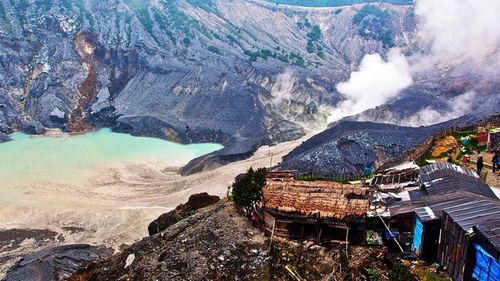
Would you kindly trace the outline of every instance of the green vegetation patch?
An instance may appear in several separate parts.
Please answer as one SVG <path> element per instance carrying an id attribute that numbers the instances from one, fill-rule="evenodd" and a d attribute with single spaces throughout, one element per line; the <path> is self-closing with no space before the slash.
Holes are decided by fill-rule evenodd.
<path id="1" fill-rule="evenodd" d="M 298 54 L 291 52 L 289 56 L 290 61 L 295 65 L 302 67 L 305 67 L 305 61 L 303 57 Z"/>
<path id="2" fill-rule="evenodd" d="M 163 6 L 151 5 L 149 1 L 131 0 L 124 0 L 125 2 L 137 16 L 137 17 L 146 30 L 150 35 L 158 44 L 160 43 L 154 28 L 155 25 L 168 36 L 169 39 L 176 45 L 178 41 L 177 38 L 183 38 L 181 42 L 186 46 L 190 45 L 191 41 L 195 36 L 194 30 L 198 31 L 205 36 L 210 39 L 214 38 L 214 32 L 211 31 L 195 19 L 190 17 L 178 7 L 176 0 L 166 1 L 159 2 Z M 194 6 L 210 11 L 216 9 L 212 0 L 188 0 L 188 2 Z M 189 38 L 189 42 L 186 38 Z"/>
<path id="3" fill-rule="evenodd" d="M 390 48 L 394 46 L 393 35 L 391 29 L 391 23 L 390 12 L 386 9 L 381 9 L 374 5 L 364 5 L 353 18 L 353 23 L 359 25 L 359 34 L 364 38 L 369 39 L 373 39 L 379 41 L 383 44 L 384 48 Z"/>
<path id="4" fill-rule="evenodd" d="M 231 187 L 231 194 L 230 199 L 234 202 L 236 207 L 240 210 L 244 211 L 247 216 L 251 216 L 253 207 L 255 207 L 258 201 L 260 201 L 262 197 L 262 188 L 264 187 L 266 180 L 266 172 L 267 172 L 265 168 L 260 168 L 256 170 L 250 168 L 245 174 L 238 176 L 234 182 Z"/>
<path id="5" fill-rule="evenodd" d="M 289 62 L 289 55 L 283 52 L 282 53 L 274 52 L 268 49 L 263 49 L 255 51 L 245 50 L 244 53 L 245 54 L 250 57 L 250 61 L 257 61 L 258 58 L 262 58 L 262 59 L 266 60 L 271 57 L 279 60 L 283 62 Z"/>
<path id="6" fill-rule="evenodd" d="M 214 0 L 187 0 L 187 2 L 194 6 L 199 7 L 205 10 L 205 11 L 213 13 L 217 13 L 217 10 L 215 5 Z"/>
<path id="7" fill-rule="evenodd" d="M 210 45 L 209 47 L 208 45 L 208 50 L 212 52 L 220 55 L 222 54 L 221 52 L 216 46 Z"/>
<path id="8" fill-rule="evenodd" d="M 410 271 L 403 263 L 399 261 L 395 261 L 392 265 L 390 269 L 388 274 L 389 280 L 408 281 L 418 281 L 415 277 Z"/>
<path id="9" fill-rule="evenodd" d="M 312 28 L 311 32 L 308 33 L 307 36 L 308 37 L 310 42 L 318 41 L 321 37 L 321 30 L 319 26 L 318 25 L 314 25 Z"/>
<path id="10" fill-rule="evenodd" d="M 322 33 L 321 28 L 317 25 L 312 26 L 308 19 L 307 19 L 303 22 L 305 23 L 299 22 L 299 26 L 301 26 L 301 28 L 306 27 L 310 30 L 307 34 L 308 41 L 306 47 L 306 51 L 310 54 L 314 53 L 316 52 L 319 57 L 324 59 L 325 55 L 323 51 L 323 47 L 320 41 L 321 39 Z"/>

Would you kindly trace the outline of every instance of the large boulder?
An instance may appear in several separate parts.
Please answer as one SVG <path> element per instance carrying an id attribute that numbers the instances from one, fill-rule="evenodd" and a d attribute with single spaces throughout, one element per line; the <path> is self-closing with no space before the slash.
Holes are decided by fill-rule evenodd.
<path id="1" fill-rule="evenodd" d="M 173 210 L 167 213 L 161 215 L 148 226 L 148 231 L 150 236 L 162 232 L 170 226 L 187 217 L 193 214 L 197 210 L 214 204 L 220 201 L 220 197 L 210 195 L 205 192 L 203 193 L 195 194 L 190 196 L 188 202 L 185 203 L 178 206 Z"/>
<path id="2" fill-rule="evenodd" d="M 0 143 L 9 141 L 10 139 L 10 137 L 8 135 L 1 132 L 0 133 Z"/>

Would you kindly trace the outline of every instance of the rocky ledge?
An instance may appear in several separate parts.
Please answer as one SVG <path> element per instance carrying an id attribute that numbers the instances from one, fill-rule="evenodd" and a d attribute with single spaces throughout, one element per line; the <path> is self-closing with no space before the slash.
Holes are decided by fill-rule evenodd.
<path id="1" fill-rule="evenodd" d="M 162 232 L 170 226 L 187 217 L 191 215 L 199 209 L 212 205 L 220 201 L 220 198 L 217 196 L 212 196 L 205 192 L 206 193 L 195 194 L 190 196 L 188 202 L 184 204 L 179 205 L 173 210 L 160 216 L 155 220 L 148 225 L 148 231 L 150 236 Z"/>
<path id="2" fill-rule="evenodd" d="M 7 281 L 23 281 L 27 280 L 54 281 L 65 280 L 80 267 L 91 261 L 96 261 L 112 254 L 113 251 L 108 248 L 80 244 L 76 245 L 66 245 L 47 248 L 26 256 L 16 263 L 8 272 L 4 280 Z"/>
<path id="3" fill-rule="evenodd" d="M 265 274 L 265 236 L 252 226 L 249 221 L 240 217 L 234 210 L 231 204 L 221 202 L 204 211 L 184 219 L 169 227 L 165 231 L 143 239 L 127 248 L 120 253 L 105 261 L 94 263 L 76 273 L 71 280 L 217 280 L 223 279 L 228 280 L 262 280 Z"/>

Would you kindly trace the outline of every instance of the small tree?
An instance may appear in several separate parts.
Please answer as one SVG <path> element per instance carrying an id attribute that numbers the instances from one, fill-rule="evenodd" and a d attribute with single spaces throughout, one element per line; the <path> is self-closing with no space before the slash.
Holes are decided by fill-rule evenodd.
<path id="1" fill-rule="evenodd" d="M 265 184 L 266 168 L 260 168 L 256 170 L 250 168 L 246 173 L 236 178 L 235 182 L 232 185 L 232 189 L 231 196 L 233 201 L 238 209 L 243 210 L 247 216 L 250 216 L 252 212 L 252 209 L 255 205 L 262 197 L 262 189 Z"/>

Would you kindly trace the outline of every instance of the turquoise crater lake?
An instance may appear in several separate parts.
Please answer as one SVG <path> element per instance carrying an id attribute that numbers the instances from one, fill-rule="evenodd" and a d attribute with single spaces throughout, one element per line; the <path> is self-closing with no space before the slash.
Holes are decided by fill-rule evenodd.
<path id="1" fill-rule="evenodd" d="M 222 149 L 223 145 L 210 143 L 184 145 L 156 138 L 142 137 L 136 137 L 128 134 L 116 133 L 107 128 L 81 135 L 45 136 L 32 136 L 17 132 L 11 135 L 12 141 L 0 144 L 0 177 L 3 183 L 10 186 L 17 185 L 21 186 L 27 182 L 51 182 L 75 184 L 88 177 L 89 173 L 98 169 L 112 167 L 119 165 L 131 165 L 143 163 L 157 163 L 166 167 L 179 167 L 184 165 L 194 158 Z"/>

